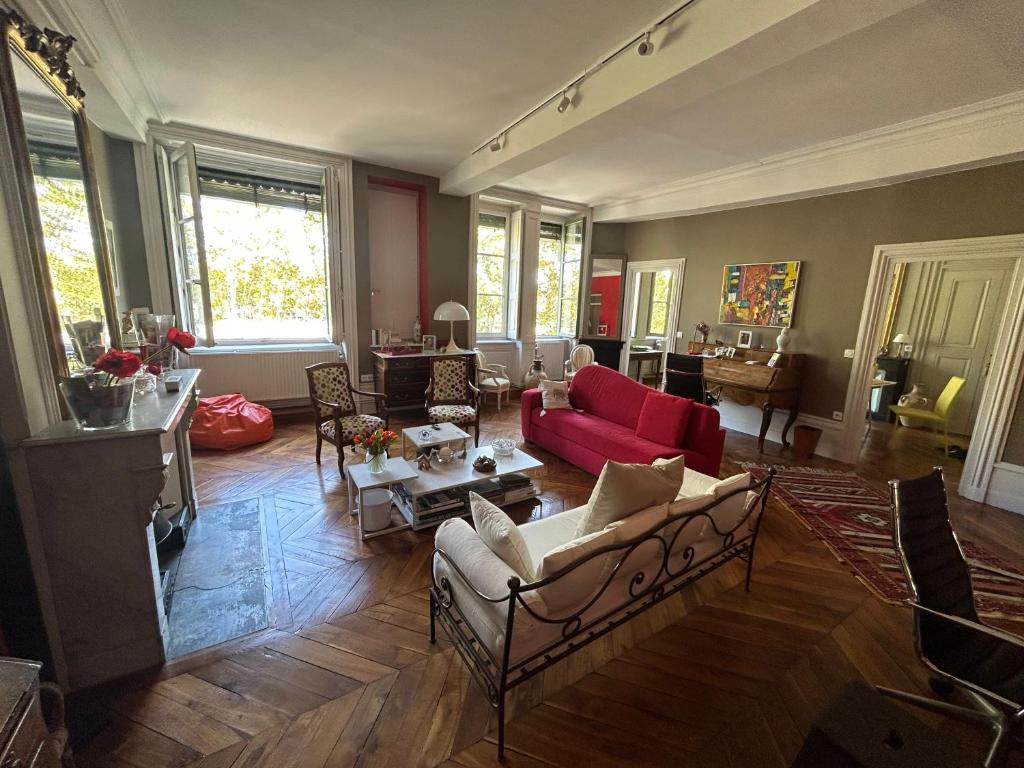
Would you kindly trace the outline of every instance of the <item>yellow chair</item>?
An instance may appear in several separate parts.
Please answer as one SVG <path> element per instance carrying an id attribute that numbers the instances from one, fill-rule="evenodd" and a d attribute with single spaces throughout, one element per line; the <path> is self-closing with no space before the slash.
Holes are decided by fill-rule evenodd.
<path id="1" fill-rule="evenodd" d="M 937 432 L 938 424 L 942 425 L 945 450 L 946 455 L 949 456 L 948 425 L 948 419 L 956 398 L 966 382 L 964 378 L 956 376 L 952 376 L 938 398 L 932 411 L 907 406 L 893 405 L 889 407 L 890 411 L 898 417 L 902 416 L 914 418 L 931 424 L 933 431 Z"/>

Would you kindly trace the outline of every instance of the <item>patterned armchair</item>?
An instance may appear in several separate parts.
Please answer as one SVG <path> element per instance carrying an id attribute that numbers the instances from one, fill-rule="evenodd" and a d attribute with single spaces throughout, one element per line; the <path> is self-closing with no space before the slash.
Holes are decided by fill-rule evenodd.
<path id="1" fill-rule="evenodd" d="M 314 411 L 317 437 L 316 448 L 316 462 L 320 465 L 322 441 L 326 441 L 336 447 L 340 475 L 345 478 L 343 447 L 353 444 L 353 438 L 357 435 L 366 436 L 380 428 L 388 428 L 388 415 L 384 394 L 357 390 L 352 387 L 348 366 L 343 362 L 317 363 L 306 368 L 311 404 Z M 357 413 L 354 395 L 361 395 L 374 398 L 377 414 L 383 413 L 383 418 L 377 415 L 361 415 Z"/>
<path id="2" fill-rule="evenodd" d="M 475 445 L 479 447 L 479 412 L 480 390 L 470 379 L 470 362 L 464 357 L 437 357 L 431 359 L 431 377 L 426 392 L 426 405 L 429 422 L 433 424 L 447 422 L 460 426 L 473 425 L 475 429 Z"/>

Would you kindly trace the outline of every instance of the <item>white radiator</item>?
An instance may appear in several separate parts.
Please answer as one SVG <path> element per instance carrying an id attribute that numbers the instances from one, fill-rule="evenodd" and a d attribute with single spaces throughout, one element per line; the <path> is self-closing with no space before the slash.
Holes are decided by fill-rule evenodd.
<path id="1" fill-rule="evenodd" d="M 240 392 L 249 400 L 266 404 L 287 405 L 308 402 L 308 385 L 304 368 L 315 363 L 339 361 L 338 348 L 325 348 L 314 350 L 292 351 L 246 351 L 197 354 L 190 358 L 179 357 L 179 365 L 203 369 L 197 384 L 203 397 Z"/>

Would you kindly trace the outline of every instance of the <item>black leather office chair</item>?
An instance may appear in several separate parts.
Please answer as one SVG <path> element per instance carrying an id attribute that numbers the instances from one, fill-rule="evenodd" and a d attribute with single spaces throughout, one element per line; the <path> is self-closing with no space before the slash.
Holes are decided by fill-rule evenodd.
<path id="1" fill-rule="evenodd" d="M 983 764 L 990 767 L 997 756 L 1009 731 L 1019 732 L 1024 719 L 1024 639 L 980 623 L 976 609 L 969 567 L 950 522 L 942 472 L 938 467 L 927 476 L 912 480 L 891 482 L 895 546 L 901 558 L 911 595 L 917 651 L 921 659 L 935 674 L 931 687 L 940 695 L 947 695 L 957 688 L 967 695 L 973 707 L 966 707 L 906 692 L 880 687 L 880 691 L 901 700 L 956 717 L 986 724 L 993 729 L 994 737 Z M 996 569 L 985 568 L 1014 579 L 1022 576 Z"/>
<path id="2" fill-rule="evenodd" d="M 666 355 L 665 391 L 670 394 L 691 399 L 712 406 L 716 406 L 720 399 L 720 394 L 708 392 L 703 372 L 703 357 L 699 355 L 689 355 L 670 353 Z"/>

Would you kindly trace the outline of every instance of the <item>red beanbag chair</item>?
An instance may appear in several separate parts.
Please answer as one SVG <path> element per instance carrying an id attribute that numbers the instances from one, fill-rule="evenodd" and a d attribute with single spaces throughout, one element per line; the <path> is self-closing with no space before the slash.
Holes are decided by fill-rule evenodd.
<path id="1" fill-rule="evenodd" d="M 247 401 L 242 394 L 227 394 L 208 398 L 201 398 L 193 415 L 189 433 L 192 444 L 197 447 L 214 449 L 229 450 L 270 440 L 273 435 L 273 418 L 270 410 L 264 406 Z"/>

